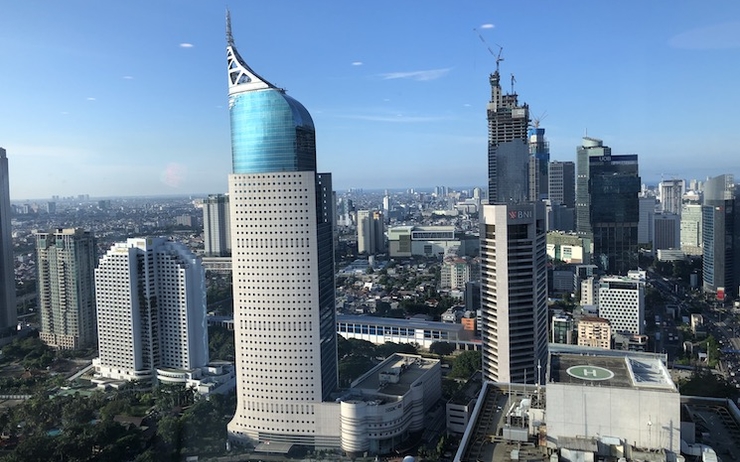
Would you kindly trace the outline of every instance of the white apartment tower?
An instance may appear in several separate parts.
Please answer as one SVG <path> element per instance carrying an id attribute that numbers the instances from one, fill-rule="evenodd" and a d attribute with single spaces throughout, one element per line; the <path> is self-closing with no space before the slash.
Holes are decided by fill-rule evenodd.
<path id="1" fill-rule="evenodd" d="M 484 205 L 481 227 L 481 287 L 483 354 L 483 373 L 486 380 L 507 383 L 535 383 L 543 378 L 547 357 L 547 346 L 548 338 L 546 228 L 543 202 L 516 205 Z"/>
<path id="2" fill-rule="evenodd" d="M 42 341 L 55 348 L 64 349 L 76 349 L 94 346 L 97 340 L 96 331 L 96 312 L 94 278 L 94 272 L 97 260 L 95 239 L 90 232 L 79 229 L 58 229 L 50 232 L 35 234 L 37 261 L 37 289 L 38 309 L 41 323 L 39 335 Z"/>
<path id="3" fill-rule="evenodd" d="M 382 212 L 375 210 L 359 210 L 357 213 L 357 235 L 358 253 L 366 253 L 371 255 L 386 252 L 385 237 L 385 224 Z"/>
<path id="4" fill-rule="evenodd" d="M 96 372 L 106 378 L 122 380 L 153 380 L 159 369 L 191 370 L 205 366 L 209 363 L 206 311 L 205 273 L 200 261 L 185 245 L 160 237 L 150 238 L 130 238 L 126 242 L 114 244 L 100 260 L 95 272 L 98 330 L 99 357 L 94 362 Z"/>

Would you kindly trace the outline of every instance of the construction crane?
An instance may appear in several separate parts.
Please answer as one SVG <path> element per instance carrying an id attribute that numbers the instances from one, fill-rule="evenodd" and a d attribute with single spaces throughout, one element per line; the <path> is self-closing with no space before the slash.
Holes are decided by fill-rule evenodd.
<path id="1" fill-rule="evenodd" d="M 547 111 L 545 111 L 540 115 L 538 116 L 533 118 L 533 124 L 534 128 L 539 128 L 540 122 L 546 118 L 548 114 L 547 115 Z"/>
<path id="2" fill-rule="evenodd" d="M 515 77 L 513 73 L 511 73 L 511 93 L 512 95 L 515 94 L 514 91 L 514 85 L 516 81 Z"/>
<path id="3" fill-rule="evenodd" d="M 503 47 L 497 44 L 495 44 L 499 49 L 498 54 L 494 53 L 494 52 L 487 43 L 483 37 L 477 29 L 473 27 L 473 29 L 490 53 L 495 58 L 496 66 L 496 71 L 498 74 L 500 62 L 504 60 L 502 53 Z"/>

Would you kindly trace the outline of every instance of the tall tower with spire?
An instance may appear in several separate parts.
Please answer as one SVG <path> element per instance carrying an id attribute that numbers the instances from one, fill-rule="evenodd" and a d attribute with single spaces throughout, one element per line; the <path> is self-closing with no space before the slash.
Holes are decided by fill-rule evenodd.
<path id="1" fill-rule="evenodd" d="M 311 116 L 304 106 L 252 70 L 238 53 L 231 32 L 230 18 L 227 13 L 227 67 L 233 172 L 229 177 L 229 187 L 237 383 L 237 410 L 228 427 L 230 438 L 252 444 L 264 442 L 326 447 L 339 447 L 339 427 L 336 406 L 327 406 L 331 394 L 338 386 L 333 250 L 333 217 L 331 175 L 316 172 L 315 130 Z"/>

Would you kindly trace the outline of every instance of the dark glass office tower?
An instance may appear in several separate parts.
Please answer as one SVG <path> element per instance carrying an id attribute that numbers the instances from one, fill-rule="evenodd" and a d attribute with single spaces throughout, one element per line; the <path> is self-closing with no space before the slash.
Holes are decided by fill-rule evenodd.
<path id="1" fill-rule="evenodd" d="M 606 273 L 617 275 L 626 275 L 629 270 L 637 268 L 639 205 L 638 195 L 641 187 L 637 155 L 611 155 L 611 149 L 603 145 L 600 139 L 584 138 L 584 145 L 578 148 L 577 157 L 576 214 L 578 235 L 592 239 L 593 245 L 593 263 Z"/>
<path id="2" fill-rule="evenodd" d="M 17 321 L 17 314 L 12 236 L 11 223 L 11 210 L 9 194 L 9 182 L 8 161 L 5 149 L 0 148 L 0 334 L 16 329 Z"/>
<path id="3" fill-rule="evenodd" d="M 227 20 L 227 55 L 233 170 L 229 178 L 229 190 L 237 382 L 237 410 L 228 427 L 230 438 L 251 443 L 266 442 L 325 447 L 339 447 L 339 436 L 336 431 L 336 410 L 330 415 L 322 404 L 338 386 L 333 251 L 333 211 L 331 175 L 316 172 L 316 148 L 314 123 L 305 107 L 252 70 L 237 52 Z"/>
<path id="4" fill-rule="evenodd" d="M 703 287 L 706 292 L 716 293 L 722 288 L 727 295 L 737 296 L 740 282 L 740 212 L 737 208 L 740 204 L 739 191 L 734 182 L 734 175 L 727 174 L 708 179 L 704 185 L 704 196 L 702 210 L 703 266 Z"/>

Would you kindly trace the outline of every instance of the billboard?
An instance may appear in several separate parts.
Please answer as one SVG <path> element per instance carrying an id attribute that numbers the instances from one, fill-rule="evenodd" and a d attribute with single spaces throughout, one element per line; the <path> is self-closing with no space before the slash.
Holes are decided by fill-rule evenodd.
<path id="1" fill-rule="evenodd" d="M 723 287 L 718 287 L 717 289 L 716 296 L 717 300 L 721 302 L 724 302 L 725 300 L 725 288 Z"/>

